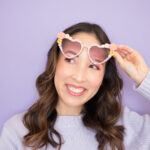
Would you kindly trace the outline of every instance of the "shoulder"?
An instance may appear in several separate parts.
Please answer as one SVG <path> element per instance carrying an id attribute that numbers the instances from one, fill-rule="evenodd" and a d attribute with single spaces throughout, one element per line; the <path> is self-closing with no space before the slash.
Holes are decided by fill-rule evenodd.
<path id="1" fill-rule="evenodd" d="M 9 118 L 4 124 L 4 126 L 11 126 L 9 125 L 13 126 L 16 126 L 16 124 L 19 125 L 23 124 L 22 123 L 23 117 L 25 113 L 26 112 L 21 112 L 23 113 L 16 114 Z"/>
<path id="2" fill-rule="evenodd" d="M 132 111 L 126 106 L 124 108 L 123 106 L 123 111 L 121 117 L 119 121 L 120 124 L 126 125 L 126 126 L 130 124 L 134 125 L 135 123 L 136 127 L 138 122 L 139 124 L 139 120 L 140 122 L 143 118 L 142 115 L 141 115 L 136 112 Z"/>
<path id="3" fill-rule="evenodd" d="M 25 112 L 24 112 L 17 114 L 13 116 L 4 123 L 4 127 L 9 133 L 16 134 L 22 136 L 26 134 L 27 134 L 28 130 L 27 129 L 24 125 L 23 123 L 23 119 Z"/>
<path id="4" fill-rule="evenodd" d="M 120 124 L 118 125 L 123 125 L 125 128 L 125 137 L 124 142 L 125 140 L 125 145 L 128 145 L 128 147 L 133 147 L 133 146 L 138 148 L 140 147 L 147 146 L 145 147 L 150 146 L 150 140 L 149 136 L 150 126 L 150 116 L 148 114 L 142 115 L 138 114 L 138 113 L 131 110 L 127 107 L 125 107 L 124 106 L 122 115 L 118 123 Z M 131 149 L 133 148 L 128 148 Z"/>
<path id="5" fill-rule="evenodd" d="M 141 115 L 136 112 L 135 112 L 131 110 L 127 107 L 126 106 L 123 108 L 123 112 L 121 117 L 118 123 L 124 126 L 126 129 L 127 130 L 131 132 L 133 132 L 137 134 L 138 133 L 145 130 L 146 131 L 150 129 L 149 125 L 150 123 L 150 118 L 149 114 Z"/>

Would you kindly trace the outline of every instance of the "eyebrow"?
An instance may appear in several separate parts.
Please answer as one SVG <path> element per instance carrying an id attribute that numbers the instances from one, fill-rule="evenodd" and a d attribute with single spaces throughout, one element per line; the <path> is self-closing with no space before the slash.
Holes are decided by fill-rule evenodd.
<path id="1" fill-rule="evenodd" d="M 70 50 L 66 51 L 66 53 L 70 53 L 76 55 L 74 54 L 77 54 L 72 51 L 68 51 Z"/>
<path id="2" fill-rule="evenodd" d="M 71 51 L 67 51 L 66 53 L 70 53 L 74 55 L 75 55 L 77 54 Z M 75 56 L 78 57 L 79 57 L 79 55 Z"/>

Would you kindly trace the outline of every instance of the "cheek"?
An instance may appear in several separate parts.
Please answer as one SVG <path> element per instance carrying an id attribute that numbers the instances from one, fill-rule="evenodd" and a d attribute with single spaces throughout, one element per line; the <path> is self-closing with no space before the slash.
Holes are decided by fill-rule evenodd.
<path id="1" fill-rule="evenodd" d="M 100 76 L 95 76 L 93 77 L 89 80 L 90 82 L 91 87 L 95 88 L 99 88 L 103 80 L 103 75 L 98 75 Z"/>
<path id="2" fill-rule="evenodd" d="M 89 74 L 88 80 L 90 84 L 91 87 L 94 88 L 99 88 L 102 83 L 104 75 L 104 70 L 103 70 L 99 72 L 95 72 L 94 74 L 94 72 L 91 74 Z"/>
<path id="3" fill-rule="evenodd" d="M 61 62 L 58 62 L 56 69 L 55 77 L 58 81 L 59 80 L 63 81 L 64 79 L 69 77 L 71 73 L 71 71 L 66 65 L 63 61 L 59 61 Z"/>

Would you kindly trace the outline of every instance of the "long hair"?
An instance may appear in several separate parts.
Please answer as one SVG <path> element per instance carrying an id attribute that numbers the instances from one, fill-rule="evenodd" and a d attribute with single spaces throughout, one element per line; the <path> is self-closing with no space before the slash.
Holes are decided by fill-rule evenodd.
<path id="1" fill-rule="evenodd" d="M 92 129 L 97 132 L 96 133 L 95 137 L 98 143 L 98 150 L 103 150 L 109 145 L 112 150 L 118 149 L 119 150 L 124 150 L 124 146 L 123 142 L 124 138 L 124 127 L 116 124 L 120 117 L 122 113 L 122 100 L 120 92 L 123 86 L 123 82 L 118 73 L 116 66 L 115 60 L 113 57 L 106 63 L 106 67 L 104 76 L 103 81 L 97 93 L 87 102 L 84 105 L 81 113 L 83 114 L 82 120 L 85 126 Z M 32 146 L 32 150 L 46 146 L 50 143 L 55 149 L 56 147 L 60 150 L 62 144 L 63 144 L 61 135 L 62 136 L 59 132 L 54 129 L 55 122 L 57 118 L 57 114 L 56 107 L 58 100 L 58 94 L 55 87 L 54 82 L 54 77 L 57 63 L 60 50 L 57 44 L 56 39 L 48 53 L 48 58 L 45 71 L 37 77 L 36 84 L 37 90 L 39 94 L 39 98 L 36 103 L 31 106 L 25 114 L 23 118 L 23 122 L 26 127 L 29 131 L 27 135 L 24 136 L 24 140 L 23 142 L 24 146 Z M 86 22 L 82 22 L 74 25 L 63 31 L 71 35 L 75 34 L 79 32 L 94 33 L 101 44 L 110 43 L 110 41 L 105 33 L 101 27 L 97 25 Z M 59 140 L 58 144 L 56 141 L 55 141 L 53 135 L 57 136 Z"/>

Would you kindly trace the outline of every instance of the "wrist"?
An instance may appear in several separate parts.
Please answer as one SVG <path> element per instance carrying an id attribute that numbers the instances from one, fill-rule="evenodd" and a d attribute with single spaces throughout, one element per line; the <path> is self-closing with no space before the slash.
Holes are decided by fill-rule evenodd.
<path id="1" fill-rule="evenodd" d="M 146 68 L 144 72 L 142 73 L 140 77 L 135 80 L 136 84 L 139 85 L 141 84 L 148 74 L 148 73 L 150 70 L 149 68 Z"/>

